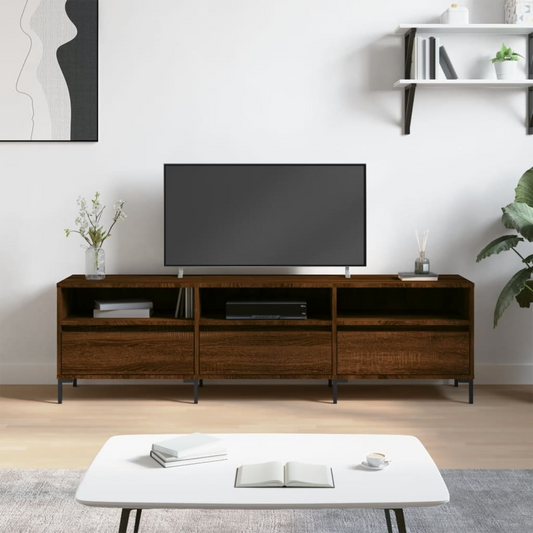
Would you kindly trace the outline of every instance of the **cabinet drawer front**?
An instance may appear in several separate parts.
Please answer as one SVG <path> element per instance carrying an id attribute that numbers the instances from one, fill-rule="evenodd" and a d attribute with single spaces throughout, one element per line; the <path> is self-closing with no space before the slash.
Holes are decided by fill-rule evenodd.
<path id="1" fill-rule="evenodd" d="M 200 374 L 223 375 L 299 375 L 330 374 L 332 369 L 331 354 L 331 331 L 294 331 L 290 332 L 278 331 L 232 331 L 209 331 L 200 333 Z"/>
<path id="2" fill-rule="evenodd" d="M 193 344 L 194 340 L 192 332 L 62 332 L 62 374 L 119 374 L 140 375 L 193 374 L 194 370 L 193 358 L 194 354 Z"/>
<path id="3" fill-rule="evenodd" d="M 469 332 L 433 332 L 421 331 L 399 332 L 338 331 L 338 375 L 459 375 L 469 373 Z"/>

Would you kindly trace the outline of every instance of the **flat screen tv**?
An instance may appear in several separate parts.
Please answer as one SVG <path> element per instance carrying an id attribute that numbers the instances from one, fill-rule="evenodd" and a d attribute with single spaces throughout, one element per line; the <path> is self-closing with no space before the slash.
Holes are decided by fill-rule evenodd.
<path id="1" fill-rule="evenodd" d="M 167 164 L 165 168 L 164 183 L 165 265 L 183 267 L 198 266 L 298 266 L 317 267 L 366 265 L 366 166 L 351 164 L 241 164 Z"/>

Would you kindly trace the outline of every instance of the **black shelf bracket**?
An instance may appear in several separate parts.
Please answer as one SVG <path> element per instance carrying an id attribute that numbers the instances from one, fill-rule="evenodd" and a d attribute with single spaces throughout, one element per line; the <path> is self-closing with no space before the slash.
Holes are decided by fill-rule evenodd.
<path id="1" fill-rule="evenodd" d="M 410 132 L 412 117 L 414 103 L 415 93 L 417 85 L 415 84 L 411 84 L 405 88 L 404 93 L 404 135 L 410 135 Z"/>
<path id="2" fill-rule="evenodd" d="M 414 44 L 416 35 L 416 28 L 412 28 L 405 34 L 404 43 L 404 75 L 405 79 L 411 79 L 411 69 L 413 57 Z M 404 91 L 404 134 L 409 136 L 416 88 L 416 83 L 406 87 Z"/>
<path id="3" fill-rule="evenodd" d="M 527 91 L 527 135 L 533 135 L 533 87 L 529 87 Z M 527 75 L 528 79 L 533 80 L 533 33 L 530 33 L 527 37 Z"/>

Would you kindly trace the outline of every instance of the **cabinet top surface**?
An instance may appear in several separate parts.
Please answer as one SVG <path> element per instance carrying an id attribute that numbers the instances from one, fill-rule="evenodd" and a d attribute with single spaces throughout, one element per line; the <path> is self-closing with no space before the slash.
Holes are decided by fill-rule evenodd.
<path id="1" fill-rule="evenodd" d="M 191 287 L 285 287 L 361 287 L 401 287 L 440 288 L 450 287 L 465 288 L 473 286 L 472 282 L 458 275 L 439 275 L 439 281 L 427 281 L 405 282 L 398 279 L 397 275 L 366 275 L 353 274 L 351 278 L 346 278 L 341 275 L 192 275 L 181 278 L 171 275 L 108 275 L 102 280 L 86 280 L 83 275 L 73 275 L 61 281 L 56 285 L 60 288 L 111 288 L 168 288 Z"/>

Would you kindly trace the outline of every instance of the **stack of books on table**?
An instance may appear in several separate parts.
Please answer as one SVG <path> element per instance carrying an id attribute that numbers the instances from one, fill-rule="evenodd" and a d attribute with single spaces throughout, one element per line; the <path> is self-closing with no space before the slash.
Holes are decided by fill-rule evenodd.
<path id="1" fill-rule="evenodd" d="M 95 307 L 93 311 L 93 318 L 148 318 L 152 315 L 153 309 L 153 302 L 142 299 L 124 299 L 120 300 L 101 300 L 95 301 Z"/>
<path id="2" fill-rule="evenodd" d="M 222 461 L 227 459 L 227 450 L 224 442 L 220 439 L 212 436 L 199 433 L 175 437 L 158 442 L 153 444 L 150 456 L 162 466 L 166 468 L 171 467 L 183 466 L 213 462 Z"/>

